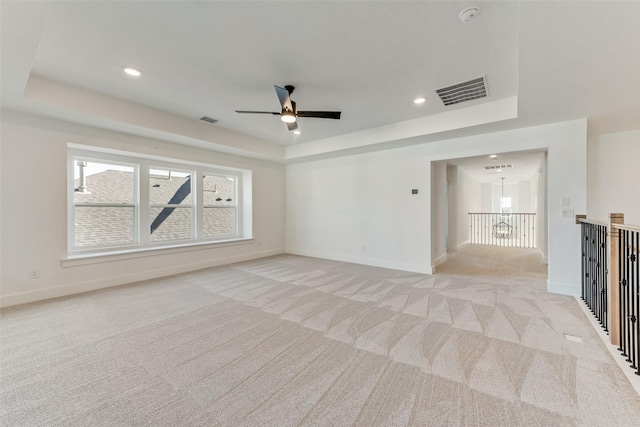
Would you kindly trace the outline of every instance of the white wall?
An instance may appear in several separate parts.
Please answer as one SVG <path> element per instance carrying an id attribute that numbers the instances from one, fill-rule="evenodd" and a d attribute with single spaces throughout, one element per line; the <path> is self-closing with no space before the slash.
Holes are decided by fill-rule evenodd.
<path id="1" fill-rule="evenodd" d="M 588 156 L 588 174 L 587 178 L 588 192 L 587 216 L 592 219 L 601 220 L 608 220 L 609 213 L 624 213 L 626 224 L 640 225 L 640 183 L 638 179 L 638 169 L 640 165 L 640 130 L 629 131 L 589 137 L 587 150 Z"/>
<path id="2" fill-rule="evenodd" d="M 432 163 L 431 168 L 431 257 L 431 264 L 432 268 L 446 260 L 447 204 L 446 185 L 447 187 L 447 167 L 446 162 L 441 161 Z"/>
<path id="3" fill-rule="evenodd" d="M 459 219 L 458 208 L 458 167 L 455 165 L 447 164 L 447 185 L 448 191 L 447 195 L 448 211 L 447 223 L 448 243 L 447 251 L 454 250 L 457 248 L 459 240 L 458 235 L 458 223 Z"/>
<path id="4" fill-rule="evenodd" d="M 458 167 L 457 172 L 457 190 L 458 206 L 456 224 L 458 238 L 454 246 L 450 244 L 450 248 L 454 249 L 468 242 L 470 238 L 470 231 L 469 212 L 481 212 L 482 204 L 481 198 L 482 194 L 482 184 Z"/>
<path id="5" fill-rule="evenodd" d="M 287 252 L 298 254 L 412 271 L 429 272 L 431 263 L 430 163 L 423 158 L 407 158 L 405 150 L 391 150 L 297 164 L 287 165 L 287 219 L 286 224 Z M 417 195 L 410 194 L 412 189 L 420 191 Z"/>
<path id="6" fill-rule="evenodd" d="M 287 202 L 286 247 L 289 252 L 428 273 L 431 269 L 431 162 L 457 158 L 485 155 L 497 152 L 547 149 L 549 154 L 548 170 L 549 190 L 548 218 L 549 254 L 549 291 L 578 295 L 580 288 L 580 246 L 579 229 L 572 218 L 561 218 L 561 198 L 570 198 L 572 208 L 577 212 L 586 209 L 586 119 L 435 142 L 382 151 L 287 165 Z M 411 195 L 411 188 L 418 188 L 421 194 Z"/>
<path id="7" fill-rule="evenodd" d="M 531 201 L 531 181 L 529 180 L 527 181 L 521 181 L 518 183 L 519 187 L 518 192 L 518 211 L 513 211 L 516 212 L 529 213 L 534 212 L 533 207 Z"/>
<path id="8" fill-rule="evenodd" d="M 505 182 L 503 187 L 502 183 L 492 184 L 492 192 L 493 196 L 492 203 L 492 212 L 497 213 L 501 212 L 501 200 L 502 196 L 511 198 L 511 204 L 512 212 L 523 212 L 520 208 L 520 185 L 516 182 Z"/>
<path id="9" fill-rule="evenodd" d="M 284 252 L 284 216 L 285 170 L 283 165 L 218 153 L 202 149 L 147 139 L 10 112 L 3 112 L 1 135 L 2 154 L 1 163 L 2 206 L 1 219 L 1 260 L 0 297 L 2 306 L 48 298 L 110 286 Z M 67 146 L 69 142 L 239 168 L 253 170 L 253 241 L 241 244 L 210 246 L 199 249 L 161 251 L 150 253 L 143 257 L 64 267 L 62 263 L 67 251 Z M 28 279 L 28 270 L 39 269 L 39 279 Z"/>
<path id="10" fill-rule="evenodd" d="M 478 213 L 492 213 L 492 183 L 483 183 L 481 186 L 481 209 Z"/>
<path id="11" fill-rule="evenodd" d="M 538 248 L 543 256 L 544 260 L 548 262 L 548 241 L 547 237 L 549 232 L 548 229 L 549 227 L 548 212 L 547 208 L 548 204 L 547 171 L 548 153 L 545 153 L 539 169 L 540 171 L 537 177 L 537 208 L 536 212 L 537 224 L 537 235 L 536 240 Z"/>
<path id="12" fill-rule="evenodd" d="M 534 207 L 532 201 L 532 183 L 529 179 L 524 181 L 514 182 L 505 182 L 504 187 L 504 197 L 511 197 L 512 208 L 512 212 L 517 213 L 529 213 L 534 212 Z M 502 187 L 502 183 L 494 184 L 492 186 L 492 212 L 499 213 L 501 207 Z"/>

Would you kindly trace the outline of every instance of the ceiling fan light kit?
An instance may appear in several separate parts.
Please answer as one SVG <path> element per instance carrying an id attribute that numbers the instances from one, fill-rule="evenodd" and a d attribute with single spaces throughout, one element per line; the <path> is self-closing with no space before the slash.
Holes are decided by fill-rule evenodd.
<path id="1" fill-rule="evenodd" d="M 281 115 L 281 120 L 286 123 L 292 123 L 296 122 L 296 118 L 294 114 L 291 112 L 283 112 Z"/>
<path id="2" fill-rule="evenodd" d="M 295 87 L 287 84 L 284 88 L 273 85 L 281 105 L 281 112 L 250 111 L 244 110 L 236 110 L 237 113 L 252 114 L 264 114 L 279 115 L 282 122 L 286 123 L 289 131 L 294 131 L 298 130 L 297 123 L 297 118 L 301 117 L 312 118 L 340 119 L 341 115 L 341 111 L 298 111 L 295 103 L 289 98 L 295 89 Z"/>

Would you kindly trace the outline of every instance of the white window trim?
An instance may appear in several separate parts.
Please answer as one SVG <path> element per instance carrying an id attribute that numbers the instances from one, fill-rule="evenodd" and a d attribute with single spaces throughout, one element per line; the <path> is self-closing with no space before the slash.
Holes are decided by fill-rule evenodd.
<path id="1" fill-rule="evenodd" d="M 151 225 L 150 212 L 152 208 L 179 207 L 183 208 L 187 207 L 191 208 L 191 237 L 188 239 L 180 239 L 151 241 L 151 233 L 143 233 L 141 243 L 144 245 L 171 245 L 174 241 L 176 244 L 184 242 L 198 241 L 198 237 L 203 235 L 197 232 L 196 211 L 197 201 L 202 199 L 197 198 L 196 194 L 198 189 L 197 180 L 198 171 L 190 169 L 162 166 L 158 166 L 154 163 L 144 168 L 150 178 L 150 170 L 165 170 L 171 172 L 188 173 L 191 177 L 191 203 L 188 205 L 156 204 L 146 203 L 145 206 L 147 210 L 143 215 L 141 212 L 141 221 L 143 217 L 145 221 L 143 230 L 149 230 Z M 145 188 L 150 192 L 150 181 L 147 181 Z"/>
<path id="2" fill-rule="evenodd" d="M 161 157 L 86 146 L 68 143 L 68 210 L 67 214 L 68 222 L 67 238 L 68 242 L 67 256 L 63 258 L 63 264 L 73 265 L 79 259 L 118 256 L 122 254 L 128 255 L 150 251 L 178 249 L 182 251 L 191 246 L 196 249 L 217 244 L 226 246 L 235 242 L 246 242 L 252 240 L 251 188 L 252 172 L 247 170 Z M 76 159 L 96 162 L 120 164 L 127 166 L 135 166 L 135 176 L 136 182 L 134 199 L 135 209 L 135 243 L 131 244 L 82 248 L 75 248 L 74 199 L 73 195 L 74 185 L 74 163 Z M 151 242 L 149 230 L 150 225 L 149 212 L 149 169 L 164 169 L 192 173 L 192 239 Z M 198 183 L 205 175 L 226 176 L 233 176 L 235 181 L 235 207 L 236 213 L 235 224 L 236 232 L 232 235 L 203 237 L 202 222 L 203 199 L 202 186 Z"/>
<path id="3" fill-rule="evenodd" d="M 140 207 L 139 198 L 140 176 L 140 168 L 137 162 L 126 161 L 107 155 L 105 156 L 95 157 L 96 153 L 89 152 L 85 153 L 79 152 L 73 152 L 68 149 L 68 209 L 67 213 L 68 227 L 67 249 L 69 253 L 78 253 L 98 250 L 102 252 L 116 249 L 135 247 L 140 244 L 140 230 L 139 217 Z M 133 203 L 119 206 L 132 206 L 134 209 L 134 218 L 133 243 L 116 245 L 107 245 L 93 246 L 89 249 L 75 246 L 75 208 L 76 204 L 74 199 L 75 185 L 75 160 L 112 164 L 121 166 L 132 167 L 134 171 L 134 186 Z"/>
<path id="4" fill-rule="evenodd" d="M 233 176 L 235 181 L 233 200 L 233 207 L 235 207 L 234 229 L 234 233 L 227 236 L 239 235 L 243 235 L 242 230 L 242 208 L 243 204 L 238 202 L 240 201 L 242 196 L 242 185 L 240 185 L 242 177 L 232 174 L 222 174 L 215 172 L 210 172 L 206 171 L 198 176 L 198 183 L 202 182 L 206 176 L 214 176 L 226 178 L 226 177 Z M 200 229 L 197 231 L 204 237 L 204 229 L 203 231 L 204 222 L 202 216 L 205 207 L 214 205 L 204 205 L 204 185 L 198 185 L 199 191 L 198 196 L 201 201 L 202 209 L 199 210 L 200 217 L 199 220 Z"/>
<path id="5" fill-rule="evenodd" d="M 184 244 L 174 244 L 170 246 L 155 246 L 142 248 L 126 249 L 114 251 L 98 253 L 71 254 L 61 260 L 63 268 L 102 263 L 123 260 L 127 260 L 152 256 L 187 252 L 212 248 L 225 247 L 255 243 L 254 238 L 238 238 L 209 242 L 205 241 L 201 242 Z"/>

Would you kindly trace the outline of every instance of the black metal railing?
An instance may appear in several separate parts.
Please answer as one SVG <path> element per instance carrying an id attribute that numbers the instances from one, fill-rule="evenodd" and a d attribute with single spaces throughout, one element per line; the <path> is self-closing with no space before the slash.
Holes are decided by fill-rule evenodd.
<path id="1" fill-rule="evenodd" d="M 623 356 L 627 357 L 626 361 L 631 363 L 631 367 L 635 369 L 636 375 L 640 375 L 640 365 L 639 361 L 640 349 L 640 331 L 638 325 L 640 314 L 640 262 L 639 258 L 640 238 L 640 232 L 636 229 L 629 229 L 618 225 L 620 235 L 619 240 L 619 258 L 620 290 L 619 294 L 620 314 L 620 350 Z"/>
<path id="2" fill-rule="evenodd" d="M 470 244 L 488 245 L 512 247 L 521 247 L 536 248 L 535 223 L 536 213 L 469 213 L 470 229 Z"/>
<path id="3" fill-rule="evenodd" d="M 608 314 L 607 295 L 607 276 L 608 272 L 607 251 L 607 225 L 583 222 L 581 224 L 582 248 L 582 288 L 581 297 L 597 318 L 604 329 L 608 332 L 607 312 Z"/>

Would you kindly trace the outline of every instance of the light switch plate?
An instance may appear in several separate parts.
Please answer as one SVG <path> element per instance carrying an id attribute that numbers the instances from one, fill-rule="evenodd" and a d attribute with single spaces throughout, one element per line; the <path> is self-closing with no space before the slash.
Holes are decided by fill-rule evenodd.
<path id="1" fill-rule="evenodd" d="M 561 213 L 561 217 L 564 218 L 568 218 L 572 219 L 575 217 L 574 210 L 575 209 L 569 208 L 562 208 Z"/>

